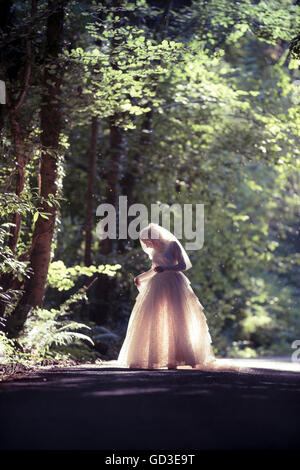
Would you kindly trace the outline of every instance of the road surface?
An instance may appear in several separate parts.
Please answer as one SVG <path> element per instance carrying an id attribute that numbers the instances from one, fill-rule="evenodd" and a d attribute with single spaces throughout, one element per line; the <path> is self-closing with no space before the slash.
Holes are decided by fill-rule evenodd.
<path id="1" fill-rule="evenodd" d="M 216 372 L 187 369 L 151 371 L 121 369 L 104 365 L 100 367 L 90 366 L 64 369 L 47 369 L 18 380 L 2 383 L 0 387 L 0 449 L 113 449 L 167 449 L 172 450 L 189 449 L 300 449 L 299 419 L 300 415 L 300 373 L 292 370 L 252 369 L 247 372 Z"/>

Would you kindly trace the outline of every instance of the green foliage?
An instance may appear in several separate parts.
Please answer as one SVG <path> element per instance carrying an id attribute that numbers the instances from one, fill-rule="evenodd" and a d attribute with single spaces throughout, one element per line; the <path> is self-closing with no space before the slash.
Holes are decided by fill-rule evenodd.
<path id="1" fill-rule="evenodd" d="M 181 15 L 173 16 L 169 29 L 174 27 L 178 36 L 178 22 L 182 28 L 188 19 L 195 32 L 200 24 L 205 34 L 197 33 L 184 36 L 183 44 L 158 79 L 155 97 L 150 97 L 153 119 L 150 148 L 139 148 L 136 143 L 143 117 L 135 119 L 136 129 L 125 134 L 128 143 L 127 166 L 133 165 L 136 199 L 143 203 L 162 201 L 166 203 L 205 203 L 205 244 L 200 253 L 191 253 L 194 268 L 188 273 L 196 293 L 205 307 L 216 353 L 223 354 L 255 355 L 255 350 L 263 353 L 288 349 L 291 336 L 289 324 L 296 325 L 296 291 L 292 288 L 277 301 L 273 291 L 280 289 L 280 270 L 284 264 L 288 272 L 291 267 L 286 256 L 279 258 L 278 249 L 284 242 L 277 223 L 283 207 L 287 208 L 286 217 L 299 198 L 294 190 L 288 197 L 291 173 L 298 174 L 299 120 L 293 98 L 293 77 L 280 61 L 267 65 L 265 60 L 272 60 L 276 50 L 267 45 L 277 43 L 276 35 L 287 40 L 291 26 L 291 3 L 279 4 L 266 14 L 266 5 L 243 1 L 238 5 L 227 2 L 213 1 L 204 6 L 200 1 Z M 120 285 L 130 290 L 132 306 L 136 293 L 127 271 L 137 274 L 148 266 L 144 259 L 138 260 L 139 251 L 131 249 L 122 259 L 123 272 Z M 105 127 L 103 123 L 103 156 L 109 150 Z M 293 308 L 288 321 L 283 321 L 287 301 Z M 142 154 L 136 169 L 135 161 L 137 151 Z M 118 51 L 129 46 L 122 40 Z M 122 84 L 122 93 L 127 89 L 126 79 Z M 213 21 L 205 24 L 213 11 Z M 122 125 L 129 116 L 122 114 Z M 116 94 L 122 103 L 121 94 L 115 89 Z M 258 283 L 262 278 L 271 282 Z M 75 148 L 79 156 L 82 150 Z"/>
<path id="2" fill-rule="evenodd" d="M 10 362 L 13 358 L 15 354 L 14 341 L 7 338 L 7 337 L 4 332 L 0 331 L 0 364 L 5 364 Z"/>
<path id="3" fill-rule="evenodd" d="M 5 223 L 0 226 L 0 275 L 6 274 L 10 274 L 17 278 L 22 279 L 28 277 L 27 263 L 18 260 L 14 255 L 8 246 L 6 242 L 9 235 L 9 229 L 15 225 L 9 223 Z"/>
<path id="4" fill-rule="evenodd" d="M 74 320 L 73 305 L 82 301 L 88 302 L 87 291 L 88 287 L 82 287 L 76 292 L 68 297 L 59 307 L 49 309 L 41 308 L 37 308 L 32 311 L 28 317 L 23 332 L 18 340 L 22 347 L 32 355 L 38 357 L 55 357 L 57 352 L 65 353 L 70 355 L 72 350 L 69 346 L 80 346 L 82 342 L 87 342 L 94 346 L 94 341 L 105 338 L 116 338 L 115 334 L 111 332 L 106 328 L 93 328 L 87 324 L 79 322 Z M 100 273 L 110 277 L 115 276 L 116 272 L 122 266 L 118 265 L 100 265 L 97 269 L 94 265 L 90 267 L 78 266 L 67 268 L 61 260 L 50 263 L 48 282 L 49 286 L 59 291 L 68 291 L 73 287 L 80 276 L 92 277 L 95 273 Z M 90 330 L 90 335 L 83 333 L 85 329 Z"/>
<path id="5" fill-rule="evenodd" d="M 97 267 L 93 265 L 89 267 L 76 265 L 71 267 L 67 268 L 62 260 L 58 260 L 51 263 L 49 267 L 48 276 L 48 283 L 50 287 L 58 289 L 58 291 L 67 291 L 73 287 L 80 276 L 85 276 L 90 277 L 97 273 L 104 274 L 111 277 L 115 276 L 117 270 L 121 268 L 121 264 L 109 265 L 100 265 Z"/>
<path id="6" fill-rule="evenodd" d="M 100 46 L 87 44 L 85 48 L 79 47 L 71 51 L 65 50 L 62 58 L 63 64 L 66 69 L 64 90 L 71 98 L 67 105 L 68 110 L 76 125 L 88 123 L 91 115 L 98 115 L 103 119 L 107 117 L 119 115 L 115 123 L 124 129 L 135 129 L 135 119 L 151 110 L 149 103 L 151 99 L 151 106 L 159 105 L 155 90 L 156 84 L 166 76 L 169 64 L 176 63 L 181 54 L 182 44 L 178 42 L 163 40 L 158 44 L 145 36 L 145 31 L 132 26 L 115 27 L 113 23 L 108 25 L 100 36 L 99 31 L 99 25 L 91 23 L 86 29 L 89 34 Z M 78 87 L 82 90 L 78 96 Z M 71 106 L 74 101 L 77 106 Z"/>
<path id="7" fill-rule="evenodd" d="M 10 230 L 14 225 L 10 223 L 4 223 L 0 225 L 0 277 L 9 276 L 21 282 L 29 277 L 30 270 L 28 267 L 28 263 L 21 261 L 16 257 L 7 244 L 6 240 L 8 239 Z M 0 285 L 0 303 L 5 306 L 7 312 L 12 310 L 21 295 L 21 290 L 10 288 L 6 289 Z"/>

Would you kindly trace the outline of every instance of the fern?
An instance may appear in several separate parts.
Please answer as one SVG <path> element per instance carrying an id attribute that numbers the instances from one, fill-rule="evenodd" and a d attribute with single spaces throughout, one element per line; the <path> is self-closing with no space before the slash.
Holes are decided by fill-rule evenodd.
<path id="1" fill-rule="evenodd" d="M 93 345 L 94 345 L 94 343 L 92 339 L 88 336 L 84 334 L 72 331 L 72 332 L 68 331 L 64 331 L 62 332 L 57 332 L 53 341 L 53 343 L 57 346 L 63 345 L 67 345 L 83 341 L 85 340 L 89 342 Z"/>
<path id="2" fill-rule="evenodd" d="M 35 309 L 28 318 L 25 324 L 24 330 L 19 340 L 23 347 L 36 355 L 44 355 L 49 352 L 51 348 L 73 344 L 77 344 L 85 341 L 93 345 L 95 344 L 89 335 L 77 331 L 84 329 L 90 329 L 88 325 L 71 320 L 61 318 L 69 314 L 71 305 L 81 300 L 86 299 L 86 288 L 84 287 L 74 294 L 68 299 L 57 309 L 53 309 L 49 310 L 40 308 Z"/>

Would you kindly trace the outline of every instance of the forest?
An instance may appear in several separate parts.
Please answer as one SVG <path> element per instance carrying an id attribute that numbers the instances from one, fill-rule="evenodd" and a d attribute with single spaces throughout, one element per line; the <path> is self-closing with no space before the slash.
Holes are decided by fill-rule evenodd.
<path id="1" fill-rule="evenodd" d="M 204 243 L 202 249 L 189 252 L 192 266 L 187 275 L 205 310 L 217 357 L 291 356 L 293 342 L 300 338 L 299 294 L 300 288 L 299 184 L 300 180 L 300 2 L 292 0 L 92 0 L 2 0 L 0 22 L 1 87 L 0 122 L 1 144 L 0 189 L 0 360 L 1 369 L 20 365 L 94 362 L 115 359 L 121 346 L 137 293 L 133 278 L 149 268 L 149 261 L 137 240 L 98 238 L 96 208 L 103 203 L 112 204 L 117 210 L 120 196 L 126 196 L 129 205 L 138 203 L 150 208 L 151 204 L 204 204 Z"/>

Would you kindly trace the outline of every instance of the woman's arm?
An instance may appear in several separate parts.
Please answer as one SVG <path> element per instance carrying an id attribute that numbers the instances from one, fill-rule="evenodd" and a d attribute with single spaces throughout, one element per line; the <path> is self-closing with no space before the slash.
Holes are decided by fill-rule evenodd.
<path id="1" fill-rule="evenodd" d="M 137 276 L 134 280 L 135 285 L 139 285 L 140 283 L 141 282 L 145 280 L 154 273 L 154 269 L 152 268 L 147 271 Z"/>

